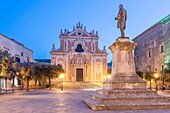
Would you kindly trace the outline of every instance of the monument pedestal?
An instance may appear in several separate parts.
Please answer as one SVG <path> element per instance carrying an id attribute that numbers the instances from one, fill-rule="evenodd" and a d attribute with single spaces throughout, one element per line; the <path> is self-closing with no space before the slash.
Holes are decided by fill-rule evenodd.
<path id="1" fill-rule="evenodd" d="M 89 95 L 89 97 L 82 100 L 93 110 L 135 110 L 162 109 L 170 109 L 170 97 L 167 97 L 158 95 L 155 91 L 149 90 L 146 88 L 146 84 L 144 80 L 143 80 L 136 74 L 135 69 L 133 54 L 134 53 L 132 53 L 136 45 L 136 43 L 131 43 L 128 37 L 119 37 L 109 48 L 112 52 L 112 71 L 111 78 L 107 80 L 103 83 L 103 89 L 99 90 L 96 91 L 96 94 Z"/>
<path id="2" fill-rule="evenodd" d="M 111 78 L 107 80 L 103 83 L 103 88 L 106 89 L 114 89 L 118 90 L 135 89 L 137 90 L 146 89 L 146 84 L 144 80 L 143 80 L 136 74 L 135 69 L 133 54 L 134 53 L 132 53 L 134 49 L 137 44 L 135 43 L 130 42 L 129 38 L 127 37 L 122 37 L 124 38 L 119 37 L 109 48 L 111 50 L 112 54 L 112 71 Z"/>

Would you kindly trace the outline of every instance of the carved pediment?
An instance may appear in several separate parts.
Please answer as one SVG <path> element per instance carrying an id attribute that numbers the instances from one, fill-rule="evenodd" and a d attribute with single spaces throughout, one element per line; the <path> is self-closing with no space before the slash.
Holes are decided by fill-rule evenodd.
<path id="1" fill-rule="evenodd" d="M 73 31 L 68 34 L 70 36 L 93 36 L 91 34 L 86 32 L 85 30 L 80 27 L 81 28 L 77 28 L 77 29 Z"/>
<path id="2" fill-rule="evenodd" d="M 63 36 L 79 36 L 90 37 L 94 36 L 92 37 L 97 36 L 98 36 L 98 32 L 96 31 L 95 33 L 94 30 L 93 30 L 89 32 L 86 31 L 86 29 L 85 25 L 83 29 L 83 24 L 80 25 L 80 21 L 77 25 L 76 23 L 76 27 L 74 26 L 73 25 L 73 29 L 74 30 L 70 31 L 66 29 L 64 29 L 64 33 L 62 29 L 61 28 L 61 32 L 60 35 Z"/>

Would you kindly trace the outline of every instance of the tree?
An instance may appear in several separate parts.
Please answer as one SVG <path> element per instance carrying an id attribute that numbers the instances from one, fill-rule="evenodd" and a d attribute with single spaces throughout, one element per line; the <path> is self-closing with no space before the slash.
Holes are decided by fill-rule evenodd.
<path id="1" fill-rule="evenodd" d="M 40 63 L 33 63 L 32 66 L 33 64 L 32 68 L 33 66 L 32 71 L 33 75 L 32 78 L 35 82 L 34 90 L 35 89 L 36 91 L 37 82 L 42 80 L 41 72 L 40 67 Z"/>
<path id="2" fill-rule="evenodd" d="M 2 90 L 1 85 L 1 80 L 2 78 L 6 80 L 5 81 L 6 92 L 7 94 L 7 79 L 11 79 L 12 76 L 16 76 L 12 74 L 12 72 L 14 69 L 13 70 L 14 57 L 11 57 L 10 54 L 7 53 L 2 51 L 1 49 L 0 51 L 0 94 L 1 92 L 1 88 Z"/>
<path id="3" fill-rule="evenodd" d="M 162 76 L 161 75 L 162 85 L 166 84 L 165 83 L 165 81 L 167 77 L 167 74 L 165 70 L 164 70 L 160 72 Z"/>
<path id="4" fill-rule="evenodd" d="M 48 65 L 48 69 L 46 75 L 48 77 L 49 81 L 49 87 L 51 90 L 51 79 L 54 77 L 58 77 L 61 73 L 65 73 L 64 72 L 62 65 L 58 64 L 59 65 Z"/>
<path id="5" fill-rule="evenodd" d="M 160 72 L 162 76 L 161 75 L 162 85 L 165 85 L 165 82 L 170 82 L 170 61 L 167 61 L 164 65 L 165 68 Z"/>
<path id="6" fill-rule="evenodd" d="M 17 63 L 12 63 L 9 69 L 9 71 L 10 75 L 9 80 L 12 80 L 12 90 L 14 93 L 14 82 L 15 78 L 17 75 Z"/>
<path id="7" fill-rule="evenodd" d="M 32 75 L 32 74 L 31 70 L 32 72 L 31 68 L 32 70 L 31 63 L 22 63 L 21 65 L 21 69 L 20 73 L 22 76 L 22 80 L 26 80 L 26 91 L 29 91 L 29 80 L 30 82 Z"/>
<path id="8" fill-rule="evenodd" d="M 170 82 L 170 62 L 169 60 L 166 64 L 166 66 L 164 70 L 166 78 L 165 77 L 166 82 Z"/>
<path id="9" fill-rule="evenodd" d="M 151 84 L 151 80 L 154 79 L 153 74 L 155 73 L 151 72 L 147 72 L 147 70 L 144 75 L 144 77 L 148 82 L 149 80 L 150 86 L 150 90 L 152 90 Z"/>
<path id="10" fill-rule="evenodd" d="M 52 65 L 44 63 L 31 63 L 32 67 L 31 65 L 32 69 L 31 68 L 32 72 L 31 70 L 32 74 L 32 79 L 36 80 L 35 81 L 35 90 L 36 88 L 37 81 L 43 82 L 42 83 L 43 87 L 41 88 L 45 88 L 46 86 L 46 81 L 48 77 L 49 85 L 48 85 L 50 88 L 51 90 L 51 80 L 53 77 L 57 77 L 61 74 L 59 73 L 63 73 L 64 71 L 61 65 Z"/>

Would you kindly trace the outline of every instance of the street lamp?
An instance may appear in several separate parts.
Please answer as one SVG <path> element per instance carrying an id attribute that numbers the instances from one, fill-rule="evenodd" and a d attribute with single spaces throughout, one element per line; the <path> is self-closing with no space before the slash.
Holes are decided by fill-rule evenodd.
<path id="1" fill-rule="evenodd" d="M 19 72 L 16 72 L 17 75 L 19 75 Z"/>
<path id="2" fill-rule="evenodd" d="M 158 92 L 158 90 L 157 79 L 159 75 L 156 73 L 154 75 L 155 79 L 156 77 L 155 83 L 156 81 L 156 92 Z"/>
<path id="3" fill-rule="evenodd" d="M 105 81 L 106 80 L 106 76 L 103 76 L 103 80 Z"/>
<path id="4" fill-rule="evenodd" d="M 110 79 L 111 77 L 110 73 L 108 76 L 107 74 L 107 78 Z"/>
<path id="5" fill-rule="evenodd" d="M 63 80 L 62 81 L 62 85 L 61 90 L 63 90 L 63 82 L 64 74 L 62 72 L 59 77 L 59 79 Z"/>

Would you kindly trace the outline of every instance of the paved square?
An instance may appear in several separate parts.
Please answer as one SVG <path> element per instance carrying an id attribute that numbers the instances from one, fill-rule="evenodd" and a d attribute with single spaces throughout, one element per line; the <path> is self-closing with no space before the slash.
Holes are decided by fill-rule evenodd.
<path id="1" fill-rule="evenodd" d="M 0 113 L 170 113 L 170 110 L 127 110 L 107 111 L 93 111 L 88 107 L 85 105 L 83 101 L 82 102 L 83 97 L 87 96 L 92 93 L 94 93 L 94 90 L 63 90 L 65 91 L 57 90 L 51 90 L 53 91 L 47 90 L 37 90 L 39 91 L 34 91 L 18 93 L 12 94 L 0 95 Z"/>

